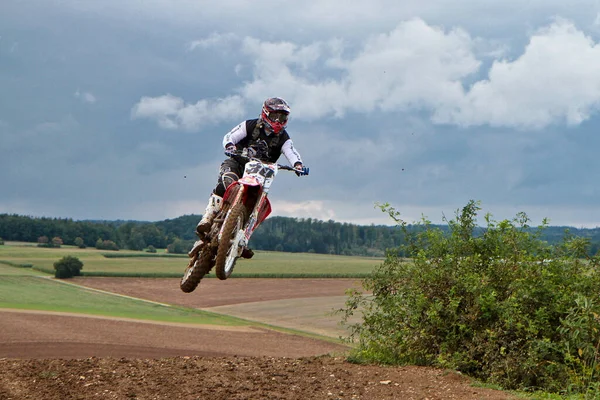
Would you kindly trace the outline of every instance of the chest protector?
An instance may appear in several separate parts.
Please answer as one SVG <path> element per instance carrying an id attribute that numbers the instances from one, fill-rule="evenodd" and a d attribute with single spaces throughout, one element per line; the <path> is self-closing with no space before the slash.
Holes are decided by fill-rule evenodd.
<path id="1" fill-rule="evenodd" d="M 264 153 L 258 157 L 261 160 L 274 163 L 279 159 L 283 145 L 289 138 L 289 136 L 285 129 L 278 134 L 272 133 L 268 136 L 262 123 L 258 119 L 246 120 L 246 128 L 247 136 L 237 144 L 238 148 L 255 147 L 261 142 L 266 143 L 266 148 Z"/>

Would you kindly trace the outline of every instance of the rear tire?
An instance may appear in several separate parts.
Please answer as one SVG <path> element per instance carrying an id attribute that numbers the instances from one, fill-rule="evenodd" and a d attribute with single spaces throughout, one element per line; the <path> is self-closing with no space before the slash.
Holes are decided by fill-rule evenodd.
<path id="1" fill-rule="evenodd" d="M 236 261 L 239 256 L 239 243 L 235 240 L 239 231 L 243 228 L 246 217 L 246 210 L 243 204 L 238 203 L 234 205 L 224 223 L 221 239 L 219 242 L 215 265 L 215 272 L 217 277 L 221 280 L 227 279 L 232 273 Z"/>

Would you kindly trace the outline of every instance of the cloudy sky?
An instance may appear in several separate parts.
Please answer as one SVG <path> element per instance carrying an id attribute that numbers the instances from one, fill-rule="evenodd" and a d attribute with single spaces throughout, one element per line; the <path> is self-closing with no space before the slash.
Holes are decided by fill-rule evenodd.
<path id="1" fill-rule="evenodd" d="M 243 120 L 257 117 L 265 97 L 283 96 L 293 108 L 288 130 L 312 174 L 302 178 L 282 171 L 270 191 L 274 215 L 313 218 L 363 224 L 393 222 L 374 206 L 375 202 L 390 202 L 409 223 L 424 215 L 436 223 L 473 199 L 482 201 L 483 210 L 498 220 L 526 211 L 536 225 L 546 216 L 552 225 L 600 227 L 600 0 L 523 0 L 379 0 L 363 1 L 333 0 L 279 1 L 205 0 L 1 0 L 0 9 L 0 213 L 80 219 L 130 219 L 154 221 L 203 212 L 223 157 L 221 137 Z"/>

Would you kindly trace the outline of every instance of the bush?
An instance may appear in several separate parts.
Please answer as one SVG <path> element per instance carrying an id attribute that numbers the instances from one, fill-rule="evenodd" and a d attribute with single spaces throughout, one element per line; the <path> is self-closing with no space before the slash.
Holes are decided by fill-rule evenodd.
<path id="1" fill-rule="evenodd" d="M 86 247 L 86 246 L 83 239 L 80 237 L 76 237 L 74 241 L 74 245 L 81 249 L 85 249 Z"/>
<path id="2" fill-rule="evenodd" d="M 63 240 L 59 237 L 55 237 L 51 240 L 46 236 L 42 236 L 38 238 L 38 247 L 56 248 L 60 248 L 63 244 Z"/>
<path id="3" fill-rule="evenodd" d="M 0 236 L 0 245 L 4 245 L 4 241 Z"/>
<path id="4" fill-rule="evenodd" d="M 106 240 L 98 239 L 95 246 L 97 250 L 109 250 L 118 251 L 119 249 L 118 245 L 113 241 L 109 240 Z"/>
<path id="5" fill-rule="evenodd" d="M 600 395 L 597 382 L 600 377 L 600 261 L 596 258 L 584 259 L 589 244 L 587 240 L 566 235 L 561 245 L 553 247 L 538 239 L 547 224 L 546 220 L 535 230 L 528 227 L 529 218 L 522 212 L 515 219 L 496 222 L 486 215 L 487 229 L 477 228 L 476 221 L 479 204 L 471 200 L 448 224 L 449 231 L 444 233 L 424 219 L 419 224 L 422 229 L 408 231 L 406 223 L 399 218 L 399 213 L 388 205 L 381 206 L 403 229 L 407 242 L 404 250 L 412 259 L 407 263 L 390 251 L 384 263 L 362 282 L 372 297 L 352 290 L 343 311 L 345 324 L 358 307 L 362 310 L 364 321 L 360 324 L 351 325 L 351 341 L 358 340 L 358 345 L 352 357 L 359 360 L 396 364 L 413 364 L 455 369 L 487 382 L 501 385 L 506 389 L 584 392 Z"/>
<path id="6" fill-rule="evenodd" d="M 193 241 L 186 241 L 179 239 L 175 239 L 172 243 L 167 246 L 167 249 L 168 253 L 175 254 L 184 254 L 188 252 L 191 248 L 193 244 Z"/>
<path id="7" fill-rule="evenodd" d="M 78 258 L 71 256 L 66 256 L 54 263 L 55 274 L 55 278 L 64 279 L 73 277 L 81 275 L 81 271 L 83 264 Z"/>
<path id="8" fill-rule="evenodd" d="M 146 249 L 146 252 L 151 253 L 156 253 L 157 251 L 155 247 L 151 245 Z"/>

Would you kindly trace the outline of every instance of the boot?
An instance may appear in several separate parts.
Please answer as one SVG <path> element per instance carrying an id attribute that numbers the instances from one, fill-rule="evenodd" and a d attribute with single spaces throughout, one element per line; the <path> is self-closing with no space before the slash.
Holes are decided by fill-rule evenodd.
<path id="1" fill-rule="evenodd" d="M 198 224 L 196 230 L 199 235 L 209 232 L 214 218 L 221 209 L 222 197 L 215 194 L 212 194 L 209 199 L 206 209 L 201 220 Z"/>
<path id="2" fill-rule="evenodd" d="M 246 247 L 244 247 L 243 252 L 242 250 L 241 257 L 244 258 L 249 259 L 253 257 L 254 253 L 250 248 Z"/>

